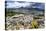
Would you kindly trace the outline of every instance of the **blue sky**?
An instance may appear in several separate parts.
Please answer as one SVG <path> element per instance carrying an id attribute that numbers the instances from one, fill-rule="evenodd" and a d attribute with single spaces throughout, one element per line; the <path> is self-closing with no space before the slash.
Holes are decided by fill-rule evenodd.
<path id="1" fill-rule="evenodd" d="M 6 0 L 6 1 L 15 1 L 15 2 L 13 2 L 11 3 L 11 2 L 9 2 L 7 3 L 7 8 L 33 7 L 33 8 L 40 8 L 40 9 L 44 9 L 44 4 L 43 3 L 40 4 L 38 3 L 36 4 L 36 3 L 29 3 L 29 2 L 25 2 L 25 3 L 19 3 L 19 2 L 16 2 L 16 1 L 18 1 L 18 0 Z M 33 4 L 34 6 L 32 6 Z M 19 1 L 20 1 L 20 0 Z M 23 0 L 24 1 L 24 0 Z"/>

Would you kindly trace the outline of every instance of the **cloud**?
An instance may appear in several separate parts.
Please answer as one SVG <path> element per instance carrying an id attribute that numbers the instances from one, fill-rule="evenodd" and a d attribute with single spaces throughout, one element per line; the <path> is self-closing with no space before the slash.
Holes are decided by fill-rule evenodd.
<path id="1" fill-rule="evenodd" d="M 44 9 L 45 8 L 44 3 L 35 3 L 34 6 L 31 7 L 35 8 Z"/>
<path id="2" fill-rule="evenodd" d="M 14 8 L 25 7 L 30 5 L 30 3 L 26 3 L 28 2 L 24 3 L 15 2 L 13 3 L 7 3 L 7 8 Z"/>
<path id="3" fill-rule="evenodd" d="M 14 2 L 10 3 L 12 2 L 7 2 L 7 8 L 20 8 L 21 7 L 32 8 L 30 7 L 35 8 L 44 9 L 44 4 L 42 3 L 31 3 L 33 2 L 29 3 L 31 2 L 26 2 L 20 3 L 21 1 L 20 2 L 16 1 Z"/>
<path id="4" fill-rule="evenodd" d="M 8 1 L 31 1 L 29 0 L 5 0 Z"/>

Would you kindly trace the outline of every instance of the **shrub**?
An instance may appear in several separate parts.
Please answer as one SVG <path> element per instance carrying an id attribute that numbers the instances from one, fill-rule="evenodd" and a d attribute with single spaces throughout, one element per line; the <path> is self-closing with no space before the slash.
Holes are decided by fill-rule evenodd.
<path id="1" fill-rule="evenodd" d="M 38 28 L 38 24 L 37 21 L 33 20 L 31 23 L 32 28 Z"/>

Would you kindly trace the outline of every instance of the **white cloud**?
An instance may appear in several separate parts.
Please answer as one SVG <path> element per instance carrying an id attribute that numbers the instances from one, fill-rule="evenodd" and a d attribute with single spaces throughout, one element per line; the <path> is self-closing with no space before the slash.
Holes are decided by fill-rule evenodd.
<path id="1" fill-rule="evenodd" d="M 16 2 L 12 3 L 7 3 L 8 7 L 7 5 L 7 8 L 14 8 L 25 7 L 30 5 L 30 3 L 21 3 Z"/>
<path id="2" fill-rule="evenodd" d="M 8 1 L 31 1 L 29 0 L 5 0 Z"/>
<path id="3" fill-rule="evenodd" d="M 31 5 L 32 7 L 35 8 L 39 8 L 44 9 L 44 4 L 39 4 L 39 6 L 36 5 L 37 6 L 33 6 L 32 5 L 34 4 L 34 5 L 37 3 L 32 3 L 27 2 L 23 3 L 20 3 L 16 1 L 11 3 L 9 2 L 6 4 L 8 5 L 7 8 L 15 8 L 26 7 L 31 8 Z"/>

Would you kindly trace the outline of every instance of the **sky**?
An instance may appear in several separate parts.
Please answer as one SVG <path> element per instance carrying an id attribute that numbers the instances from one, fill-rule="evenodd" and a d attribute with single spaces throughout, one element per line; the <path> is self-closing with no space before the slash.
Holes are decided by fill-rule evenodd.
<path id="1" fill-rule="evenodd" d="M 25 3 L 21 2 L 23 3 L 16 2 L 19 0 L 5 0 L 8 1 L 7 4 L 7 8 L 18 8 L 23 7 L 27 7 L 32 8 L 30 7 L 35 8 L 45 9 L 44 8 L 44 4 L 42 3 L 38 4 L 40 3 L 30 3 L 26 1 Z M 10 1 L 15 1 L 13 2 L 8 2 Z M 23 0 L 23 1 L 24 1 L 25 0 Z"/>
<path id="2" fill-rule="evenodd" d="M 30 2 L 32 0 L 4 0 L 7 1 L 25 1 Z"/>

